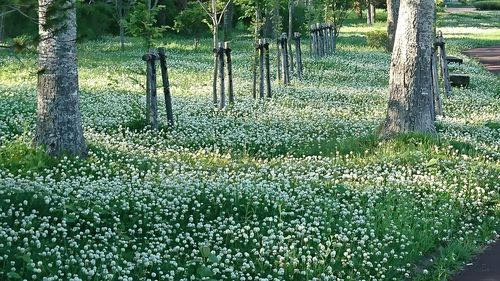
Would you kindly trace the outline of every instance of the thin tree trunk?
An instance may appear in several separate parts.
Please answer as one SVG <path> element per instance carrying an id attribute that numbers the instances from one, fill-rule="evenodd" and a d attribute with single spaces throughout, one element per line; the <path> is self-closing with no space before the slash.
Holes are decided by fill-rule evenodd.
<path id="1" fill-rule="evenodd" d="M 389 41 L 388 44 L 387 49 L 392 52 L 394 44 L 396 29 L 398 21 L 398 16 L 399 10 L 400 0 L 387 0 L 387 32 Z"/>
<path id="2" fill-rule="evenodd" d="M 254 48 L 254 60 L 252 65 L 253 79 L 252 92 L 254 99 L 257 98 L 257 93 L 256 95 L 257 89 L 257 66 L 259 58 L 258 50 L 255 45 Z M 258 7 L 256 7 L 255 15 L 255 19 L 254 40 L 254 44 L 258 44 L 258 38 L 260 34 L 260 12 Z"/>
<path id="3" fill-rule="evenodd" d="M 433 41 L 432 29 L 434 13 L 434 0 L 420 0 L 418 1 L 403 1 L 401 4 L 394 48 L 391 61 L 390 78 L 389 86 L 390 94 L 386 119 L 380 135 L 384 138 L 407 132 L 418 132 L 435 133 L 435 127 L 433 117 L 432 94 L 431 60 Z"/>
<path id="4" fill-rule="evenodd" d="M 291 72 L 295 71 L 293 69 L 294 65 L 293 64 L 293 60 L 292 41 L 291 39 L 293 38 L 293 0 L 289 0 L 288 5 L 288 11 L 289 15 L 288 20 L 288 50 L 290 62 L 290 70 Z"/>
<path id="5" fill-rule="evenodd" d="M 234 5 L 232 1 L 228 4 L 228 5 L 225 11 L 224 16 L 224 21 L 223 25 L 224 29 L 223 31 L 224 41 L 229 41 L 232 33 L 233 17 L 233 9 Z"/>
<path id="6" fill-rule="evenodd" d="M 6 10 L 6 9 L 4 6 L 0 11 L 0 41 L 1 43 L 4 39 L 4 19 L 5 15 L 4 14 Z"/>
<path id="7" fill-rule="evenodd" d="M 213 24 L 212 30 L 213 36 L 213 43 L 214 57 L 214 61 L 213 82 L 213 103 L 215 107 L 217 106 L 218 102 L 217 87 L 218 65 L 218 59 L 217 50 L 216 52 L 218 45 L 218 27 L 216 19 L 217 16 L 216 11 L 216 0 L 212 0 L 212 2 Z"/>
<path id="8" fill-rule="evenodd" d="M 373 24 L 372 19 L 371 1 L 373 1 L 373 0 L 367 0 L 366 5 L 367 3 L 367 23 L 368 25 L 372 25 Z"/>
<path id="9" fill-rule="evenodd" d="M 87 151 L 83 134 L 82 121 L 80 110 L 77 63 L 76 59 L 76 17 L 75 0 L 69 0 L 56 14 L 61 17 L 61 22 L 56 24 L 48 24 L 47 19 L 48 9 L 57 3 L 55 0 L 39 0 L 39 34 L 40 38 L 39 49 L 39 56 L 37 111 L 37 120 L 35 136 L 35 145 L 44 147 L 47 153 L 51 155 L 59 155 L 63 153 L 69 153 L 75 155 L 86 155 Z"/>

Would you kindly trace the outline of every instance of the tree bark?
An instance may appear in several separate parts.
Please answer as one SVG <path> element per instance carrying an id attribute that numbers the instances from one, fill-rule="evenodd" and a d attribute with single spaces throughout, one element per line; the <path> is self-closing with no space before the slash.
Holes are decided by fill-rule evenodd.
<path id="1" fill-rule="evenodd" d="M 392 52 L 394 44 L 396 29 L 398 21 L 398 17 L 400 2 L 400 0 L 387 0 L 387 30 L 389 42 L 387 47 L 388 51 Z"/>
<path id="2" fill-rule="evenodd" d="M 367 3 L 367 23 L 368 25 L 372 25 L 373 23 L 373 19 L 372 10 L 371 8 L 372 4 L 371 2 L 375 0 L 367 0 L 366 5 Z"/>
<path id="3" fill-rule="evenodd" d="M 39 0 L 39 33 L 40 37 L 38 62 L 39 66 L 38 76 L 37 119 L 35 138 L 36 145 L 44 147 L 47 153 L 51 155 L 59 155 L 63 153 L 84 156 L 87 152 L 83 132 L 79 98 L 77 62 L 76 51 L 76 17 L 75 0 L 69 0 L 62 8 L 58 10 L 57 15 L 60 20 L 54 24 L 48 24 L 47 10 L 58 2 L 54 0 Z"/>
<path id="4" fill-rule="evenodd" d="M 231 36 L 233 23 L 233 13 L 234 3 L 231 1 L 228 5 L 224 14 L 224 18 L 223 21 L 224 21 L 223 25 L 224 31 L 223 29 L 224 35 L 224 41 L 229 41 Z"/>
<path id="5" fill-rule="evenodd" d="M 389 86 L 390 92 L 387 114 L 380 136 L 384 138 L 391 137 L 400 133 L 413 132 L 435 133 L 435 127 L 433 118 L 432 97 L 431 57 L 432 53 L 433 39 L 432 29 L 434 13 L 434 0 L 405 0 L 401 4 L 395 43 L 391 61 L 390 78 Z"/>

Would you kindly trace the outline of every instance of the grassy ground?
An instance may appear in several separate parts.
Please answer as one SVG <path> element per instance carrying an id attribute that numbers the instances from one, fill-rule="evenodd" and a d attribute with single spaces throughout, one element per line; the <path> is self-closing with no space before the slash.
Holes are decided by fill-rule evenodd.
<path id="1" fill-rule="evenodd" d="M 177 127 L 163 128 L 157 135 L 144 128 L 144 66 L 139 57 L 144 53 L 138 41 L 130 41 L 125 52 L 121 53 L 116 39 L 81 44 L 78 49 L 82 112 L 90 156 L 85 159 L 67 157 L 51 158 L 30 146 L 34 128 L 36 104 L 36 55 L 0 52 L 0 279 L 67 280 L 444 280 L 480 247 L 495 237 L 499 229 L 499 200 L 500 80 L 474 61 L 465 57 L 463 66 L 455 66 L 451 69 L 472 75 L 470 89 L 454 89 L 452 97 L 444 100 L 445 117 L 437 120 L 438 138 L 421 135 L 406 135 L 383 143 L 374 137 L 385 112 L 390 55 L 382 50 L 367 47 L 365 35 L 371 28 L 352 22 L 343 29 L 336 55 L 320 60 L 310 60 L 305 47 L 304 80 L 285 88 L 273 83 L 274 98 L 259 102 L 251 100 L 251 43 L 248 37 L 240 36 L 233 43 L 236 105 L 223 111 L 211 110 L 210 83 L 210 39 L 203 39 L 201 48 L 194 50 L 191 39 L 167 38 L 157 44 L 167 48 Z M 460 56 L 460 50 L 471 47 L 499 44 L 499 30 L 493 21 L 499 13 L 482 13 L 471 15 L 440 15 L 439 26 L 444 32 L 449 53 Z M 161 111 L 161 121 L 165 124 L 165 114 Z M 382 22 L 374 28 L 384 29 Z"/>

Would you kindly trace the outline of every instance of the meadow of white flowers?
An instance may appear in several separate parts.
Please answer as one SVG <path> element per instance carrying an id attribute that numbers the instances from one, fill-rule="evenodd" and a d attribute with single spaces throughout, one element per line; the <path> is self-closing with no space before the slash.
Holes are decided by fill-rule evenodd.
<path id="1" fill-rule="evenodd" d="M 471 89 L 454 89 L 452 97 L 444 100 L 445 117 L 438 119 L 439 140 L 417 135 L 380 143 L 373 137 L 384 116 L 386 103 L 389 54 L 363 46 L 360 30 L 349 28 L 341 40 L 337 55 L 319 61 L 305 59 L 304 82 L 295 81 L 287 88 L 274 84 L 274 99 L 256 102 L 251 99 L 250 41 L 243 38 L 236 43 L 234 53 L 236 105 L 223 111 L 213 110 L 210 103 L 210 54 L 208 48 L 193 50 L 188 40 L 178 39 L 167 44 L 177 126 L 154 133 L 142 126 L 144 97 L 141 52 L 139 46 L 128 44 L 128 51 L 120 54 L 117 41 L 84 43 L 79 48 L 79 64 L 82 112 L 89 155 L 86 159 L 66 157 L 51 160 L 29 147 L 34 128 L 36 104 L 36 56 L 32 54 L 15 55 L 0 52 L 0 169 L 0 280 L 386 280 L 443 280 L 449 273 L 438 264 L 461 259 L 460 252 L 446 252 L 450 247 L 473 248 L 495 239 L 499 226 L 500 80 L 469 58 L 454 70 L 472 74 Z M 465 32 L 457 27 L 456 37 L 448 43 L 458 50 L 462 39 L 497 32 L 492 28 L 476 28 Z M 455 29 L 449 26 L 446 31 L 452 36 Z M 163 125 L 167 120 L 161 111 Z"/>

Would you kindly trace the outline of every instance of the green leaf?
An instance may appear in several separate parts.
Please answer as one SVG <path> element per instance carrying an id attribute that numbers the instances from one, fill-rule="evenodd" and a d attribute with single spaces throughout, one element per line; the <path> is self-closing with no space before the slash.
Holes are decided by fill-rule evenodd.
<path id="1" fill-rule="evenodd" d="M 202 246 L 201 248 L 200 246 L 200 251 L 203 258 L 205 258 L 209 257 L 210 253 L 210 248 L 207 246 Z"/>
<path id="2" fill-rule="evenodd" d="M 198 268 L 197 273 L 202 277 L 210 277 L 214 275 L 213 271 L 209 268 L 206 266 L 202 265 Z"/>
<path id="3" fill-rule="evenodd" d="M 11 279 L 19 279 L 19 280 L 23 278 L 17 273 L 15 272 L 9 272 L 7 275 L 8 278 Z"/>
<path id="4" fill-rule="evenodd" d="M 434 159 L 429 160 L 426 165 L 427 167 L 434 166 L 438 164 L 438 160 L 436 158 L 432 158 Z"/>
<path id="5" fill-rule="evenodd" d="M 219 258 L 215 255 L 211 253 L 208 256 L 208 260 L 213 263 L 217 263 L 219 262 Z"/>

